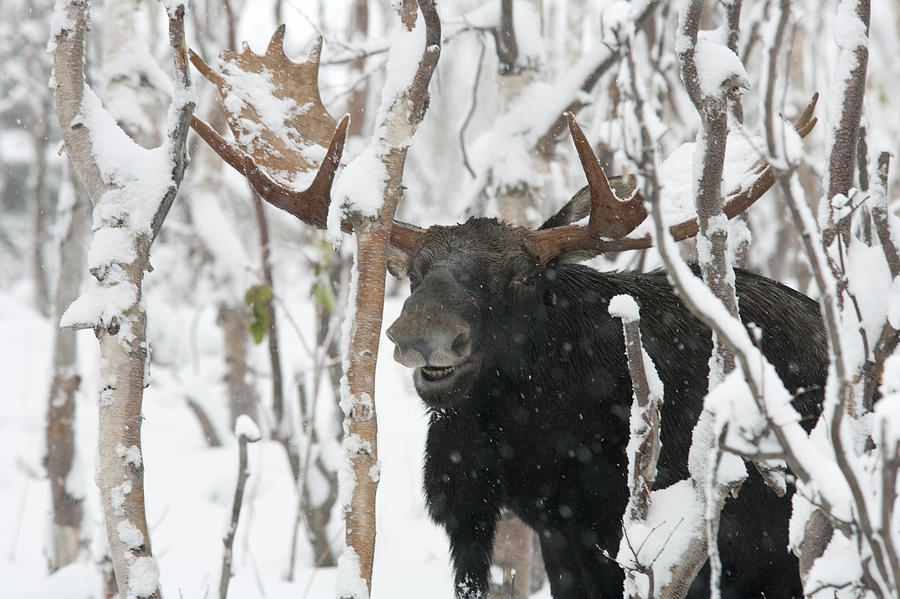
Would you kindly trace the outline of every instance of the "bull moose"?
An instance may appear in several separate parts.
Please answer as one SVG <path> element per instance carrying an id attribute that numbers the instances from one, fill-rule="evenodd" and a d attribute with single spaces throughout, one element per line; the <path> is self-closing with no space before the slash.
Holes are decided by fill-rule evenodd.
<path id="1" fill-rule="evenodd" d="M 408 273 L 411 292 L 398 319 L 386 331 L 396 345 L 395 359 L 414 370 L 415 388 L 430 411 L 424 470 L 425 492 L 430 515 L 448 531 L 456 574 L 457 596 L 465 598 L 485 596 L 495 525 L 504 505 L 537 531 L 554 598 L 621 597 L 623 572 L 605 553 L 616 554 L 621 536 L 621 518 L 628 500 L 626 449 L 632 391 L 620 324 L 607 313 L 612 296 L 631 293 L 642 307 L 642 337 L 666 390 L 660 423 L 662 447 L 655 487 L 662 488 L 688 477 L 687 460 L 692 431 L 702 407 L 712 346 L 710 331 L 688 312 L 667 282 L 665 273 L 606 273 L 568 262 L 564 254 L 542 265 L 528 249 L 527 231 L 490 219 L 472 219 L 458 226 L 430 228 L 417 252 L 396 257 L 390 266 L 396 274 Z M 752 468 L 739 494 L 724 507 L 719 542 L 723 565 L 723 597 L 802 597 L 796 558 L 786 548 L 791 493 L 779 498 Z M 823 387 L 827 363 L 826 340 L 817 304 L 802 294 L 751 272 L 737 271 L 737 289 L 743 321 L 762 327 L 762 349 L 790 389 Z M 796 406 L 803 416 L 814 417 L 822 391 L 804 393 Z M 707 595 L 701 575 L 688 596 Z"/>
<path id="2" fill-rule="evenodd" d="M 386 330 L 399 363 L 414 369 L 414 386 L 430 412 L 424 471 L 426 501 L 432 518 L 447 530 L 455 572 L 456 596 L 462 599 L 486 597 L 494 533 L 501 509 L 505 506 L 537 532 L 553 596 L 558 599 L 622 597 L 623 571 L 613 559 L 622 536 L 621 520 L 628 500 L 626 453 L 632 390 L 620 323 L 608 314 L 610 299 L 628 293 L 642 306 L 641 335 L 665 388 L 661 420 L 661 446 L 654 488 L 661 489 L 688 477 L 688 451 L 707 388 L 711 333 L 679 300 L 663 273 L 601 272 L 576 263 L 603 250 L 605 237 L 624 237 L 612 229 L 630 230 L 645 217 L 637 197 L 629 206 L 614 196 L 579 127 L 569 120 L 590 183 L 590 193 L 579 193 L 535 232 L 488 218 L 474 218 L 455 226 L 431 226 L 414 246 L 391 251 L 388 266 L 393 275 L 409 278 L 411 292 L 397 320 Z M 778 496 L 752 466 L 738 496 L 724 504 L 719 535 L 723 597 L 799 597 L 803 595 L 796 557 L 787 548 L 792 492 Z M 797 291 L 749 271 L 736 270 L 736 288 L 742 321 L 761 329 L 760 346 L 790 391 L 806 390 L 794 402 L 808 431 L 818 416 L 828 364 L 826 336 L 817 303 Z M 708 573 L 701 572 L 687 596 L 708 597 Z M 573 221 L 590 214 L 588 226 L 571 228 Z M 808 127 L 809 109 L 797 126 Z"/>
<path id="3" fill-rule="evenodd" d="M 390 220 L 380 231 L 389 243 L 388 267 L 395 275 L 409 277 L 411 292 L 398 319 L 386 331 L 396 346 L 395 359 L 414 370 L 415 387 L 431 413 L 425 456 L 425 495 L 431 516 L 447 530 L 455 572 L 457 597 L 468 599 L 486 596 L 494 530 L 501 507 L 507 507 L 538 532 L 553 595 L 557 599 L 622 597 L 623 572 L 607 555 L 616 553 L 622 533 L 621 521 L 628 497 L 625 453 L 632 391 L 620 324 L 607 313 L 611 297 L 631 294 L 642 308 L 641 335 L 666 389 L 661 417 L 661 450 L 654 487 L 661 489 L 687 477 L 687 455 L 707 387 L 711 332 L 684 307 L 662 273 L 598 272 L 577 262 L 602 252 L 650 247 L 652 240 L 631 234 L 647 215 L 639 192 L 624 201 L 615 195 L 573 116 L 568 122 L 589 182 L 589 192 L 579 194 L 536 232 L 488 218 L 474 218 L 456 226 L 421 228 Z M 802 595 L 797 560 L 786 548 L 791 492 L 779 497 L 751 466 L 739 494 L 724 505 L 718 539 L 723 567 L 722 591 L 725 597 L 788 597 Z M 737 270 L 736 283 L 742 321 L 758 325 L 762 350 L 790 390 L 808 389 L 793 402 L 809 428 L 818 414 L 827 368 L 826 339 L 816 302 L 758 274 Z M 234 146 L 195 116 L 192 127 L 270 203 L 319 228 L 325 225 L 332 180 L 339 165 L 348 119 L 340 122 L 312 185 L 301 193 L 269 176 L 267 161 L 280 168 L 292 167 L 291 149 L 284 144 L 272 150 Z M 314 80 L 319 51 L 312 51 L 313 70 L 289 62 L 281 46 L 283 27 L 274 36 L 265 56 L 226 54 L 233 67 L 277 74 L 280 95 L 303 87 L 309 97 L 295 98 L 297 106 L 316 105 L 322 131 L 335 123 L 321 106 Z M 724 212 L 732 218 L 763 194 L 775 178 L 763 160 L 753 170 L 754 181 L 728 196 Z M 236 83 L 192 55 L 195 65 L 227 95 Z M 428 42 L 420 67 L 435 62 L 439 33 L 431 4 Z M 233 114 L 225 112 L 239 142 L 244 121 L 258 118 L 251 109 Z M 676 240 L 697 234 L 696 219 L 669 227 Z M 802 136 L 813 127 L 813 102 L 794 125 Z M 296 69 L 298 77 L 313 77 L 312 84 L 297 87 L 281 69 Z M 708 594 L 702 574 L 690 589 L 689 597 Z M 355 229 L 357 223 L 345 218 L 343 229 Z M 587 215 L 587 225 L 575 224 Z"/>

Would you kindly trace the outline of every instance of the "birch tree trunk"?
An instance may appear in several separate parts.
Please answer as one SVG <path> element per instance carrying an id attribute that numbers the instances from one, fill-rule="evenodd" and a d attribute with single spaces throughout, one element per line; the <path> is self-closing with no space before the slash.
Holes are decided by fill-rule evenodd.
<path id="1" fill-rule="evenodd" d="M 219 307 L 217 320 L 221 327 L 223 335 L 226 369 L 225 380 L 228 393 L 230 426 L 232 431 L 240 415 L 247 415 L 256 422 L 258 418 L 258 400 L 255 390 L 247 381 L 248 370 L 247 359 L 250 321 L 245 304 L 239 303 L 235 305 L 222 303 Z"/>
<path id="2" fill-rule="evenodd" d="M 160 599 L 158 567 L 152 555 L 144 506 L 143 459 L 141 452 L 141 404 L 148 358 L 145 305 L 142 296 L 143 272 L 149 268 L 149 249 L 173 202 L 186 166 L 185 141 L 193 106 L 189 86 L 183 25 L 184 5 L 169 8 L 169 36 L 174 56 L 176 85 L 169 125 L 165 163 L 142 165 L 139 174 L 149 180 L 169 180 L 158 197 L 139 186 L 131 186 L 127 176 L 115 180 L 103 171 L 123 169 L 119 154 L 126 149 L 139 150 L 130 140 L 101 138 L 93 128 L 110 117 L 85 83 L 84 62 L 89 3 L 77 0 L 57 3 L 50 49 L 53 55 L 56 105 L 67 154 L 85 186 L 96 210 L 90 267 L 97 282 L 93 291 L 75 301 L 63 318 L 63 323 L 78 328 L 94 327 L 100 346 L 100 384 L 97 482 L 100 489 L 109 546 L 120 596 Z"/>
<path id="3" fill-rule="evenodd" d="M 80 382 L 77 365 L 76 332 L 70 328 L 56 327 L 53 360 L 54 373 L 50 391 L 46 419 L 46 468 L 51 487 L 53 514 L 51 526 L 50 569 L 54 571 L 76 560 L 83 544 L 82 539 L 83 498 L 77 490 L 76 483 L 69 480 L 76 457 L 75 408 Z M 68 222 L 59 251 L 60 262 L 55 304 L 57 323 L 62 312 L 78 295 L 84 273 L 88 227 L 88 200 L 70 168 L 64 168 L 67 175 L 60 192 L 58 211 L 61 221 Z"/>
<path id="4" fill-rule="evenodd" d="M 357 241 L 349 304 L 352 308 L 345 329 L 345 377 L 341 385 L 341 407 L 344 414 L 344 447 L 350 466 L 341 473 L 341 498 L 346 517 L 345 549 L 339 561 L 338 596 L 358 599 L 370 597 L 375 541 L 375 496 L 379 475 L 377 459 L 377 428 L 374 399 L 375 369 L 382 321 L 387 255 L 396 207 L 403 194 L 403 173 L 408 146 L 427 108 L 428 86 L 440 55 L 440 21 L 433 0 L 404 0 L 398 7 L 403 25 L 399 36 L 412 41 L 420 8 L 424 23 L 425 47 L 414 73 L 407 72 L 409 56 L 399 57 L 408 49 L 399 42 L 394 44 L 387 68 L 406 85 L 383 93 L 376 132 L 363 155 L 347 165 L 341 180 L 354 178 L 350 172 L 356 163 L 362 166 L 352 174 L 371 179 L 371 185 L 359 185 L 359 180 L 341 192 L 330 189 L 343 146 L 348 119 L 344 118 L 331 135 L 327 156 L 310 187 L 301 193 L 305 201 L 293 201 L 294 194 L 263 173 L 258 162 L 276 164 L 293 172 L 311 170 L 309 162 L 281 139 L 276 161 L 269 161 L 273 153 L 251 150 L 252 157 L 225 141 L 198 118 L 191 124 L 218 154 L 244 174 L 266 200 L 314 226 L 322 227 L 328 222 L 354 232 Z M 265 73 L 273 80 L 272 93 L 280 97 L 290 94 L 319 106 L 315 117 L 309 117 L 310 109 L 296 115 L 298 128 L 305 124 L 329 134 L 335 123 L 321 104 L 317 80 L 321 42 L 313 46 L 307 62 L 296 64 L 283 55 L 284 26 L 275 31 L 265 55 L 254 55 L 248 48 L 239 55 L 230 52 L 240 72 Z M 234 82 L 193 55 L 195 66 L 224 93 Z M 246 118 L 232 121 L 232 129 L 244 130 Z M 333 193 L 337 203 L 328 207 Z M 273 73 L 267 64 L 276 65 Z"/>
<path id="5" fill-rule="evenodd" d="M 342 385 L 341 406 L 345 414 L 345 449 L 348 453 L 354 482 L 349 505 L 344 505 L 346 515 L 345 554 L 340 557 L 344 570 L 357 566 L 359 579 L 366 584 L 366 593 L 360 593 L 361 589 L 339 589 L 339 596 L 357 598 L 370 596 L 375 543 L 375 498 L 379 474 L 377 462 L 377 424 L 374 400 L 375 371 L 383 312 L 388 247 L 396 208 L 403 195 L 403 174 L 409 143 L 427 109 L 428 86 L 440 55 L 441 33 L 440 20 L 433 0 L 405 0 L 400 8 L 401 19 L 408 32 L 412 32 L 417 20 L 417 3 L 425 23 L 425 48 L 413 79 L 394 97 L 385 96 L 371 147 L 374 154 L 384 167 L 386 175 L 381 209 L 375 218 L 350 214 L 356 242 L 350 301 L 354 318 L 350 326 L 345 357 L 347 385 Z"/>

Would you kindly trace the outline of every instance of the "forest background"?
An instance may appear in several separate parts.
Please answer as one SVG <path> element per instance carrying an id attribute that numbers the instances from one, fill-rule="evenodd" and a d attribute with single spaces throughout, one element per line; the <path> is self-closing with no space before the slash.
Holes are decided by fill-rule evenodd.
<path id="1" fill-rule="evenodd" d="M 163 590 L 187 597 L 211 596 L 221 580 L 222 542 L 231 520 L 239 450 L 235 428 L 241 414 L 251 416 L 263 438 L 249 447 L 249 471 L 241 521 L 234 535 L 231 592 L 236 597 L 322 597 L 334 594 L 343 535 L 337 477 L 344 461 L 339 396 L 341 322 L 346 309 L 351 251 L 258 200 L 242 177 L 221 162 L 193 134 L 187 139 L 192 162 L 154 247 L 143 293 L 149 320 L 150 373 L 142 413 L 147 518 Z M 575 111 L 608 174 L 642 175 L 642 134 L 648 133 L 660 148 L 662 197 L 672 203 L 691 200 L 692 150 L 681 145 L 695 140 L 701 122 L 681 82 L 675 48 L 677 3 L 654 3 L 645 17 L 642 3 L 572 0 L 515 2 L 515 53 L 501 32 L 501 2 L 445 0 L 438 5 L 444 27 L 441 59 L 431 84 L 428 111 L 410 147 L 399 219 L 418 224 L 454 223 L 473 215 L 499 216 L 520 224 L 539 224 L 585 183 L 572 144 L 554 128 L 563 108 Z M 92 205 L 62 153 L 47 46 L 58 23 L 53 3 L 41 0 L 3 0 L 0 8 L 0 271 L 0 578 L 9 597 L 99 597 L 110 579 L 102 509 L 95 479 L 100 364 L 94 331 L 59 329 L 59 318 L 91 276 L 86 267 Z M 767 116 L 795 117 L 818 90 L 820 123 L 804 142 L 797 170 L 805 201 L 816 210 L 827 190 L 828 158 L 845 88 L 839 74 L 853 3 L 744 1 L 734 45 L 749 77 L 739 102 L 745 128 L 734 125 L 728 164 L 736 172 L 757 159 Z M 391 43 L 401 25 L 390 3 L 357 1 L 219 2 L 189 3 L 185 25 L 187 44 L 211 64 L 222 48 L 237 48 L 244 41 L 261 54 L 278 23 L 286 23 L 285 51 L 297 60 L 322 36 L 320 83 L 323 103 L 333 115 L 352 115 L 345 157 L 358 155 L 373 132 Z M 451 579 L 445 535 L 431 524 L 424 510 L 419 473 L 427 418 L 406 371 L 391 360 L 391 345 L 382 342 L 378 374 L 379 451 L 378 540 L 372 586 L 375 595 L 399 597 L 451 596 Z M 110 0 L 92 7 L 85 76 L 124 132 L 146 148 L 163 143 L 172 86 L 166 12 L 157 2 Z M 900 93 L 900 5 L 892 0 L 871 2 L 865 94 L 854 178 L 840 210 L 864 213 L 868 197 L 879 193 L 894 219 L 900 194 L 896 167 L 878 180 L 879 158 L 897 150 L 900 122 L 890 101 Z M 776 188 L 730 228 L 733 261 L 816 297 L 820 294 L 784 197 Z M 864 323 L 884 322 L 892 300 L 891 266 L 879 251 L 854 254 L 845 265 Z M 655 249 L 594 259 L 600 269 L 653 269 L 663 264 Z M 212 123 L 221 115 L 213 88 L 194 72 L 198 115 Z M 708 2 L 700 28 L 710 32 L 729 32 L 727 3 Z M 74 426 L 68 452 L 47 451 L 55 417 Z M 398 314 L 406 285 L 389 279 L 385 323 Z M 53 508 L 54 493 L 65 493 L 75 508 L 60 521 Z M 60 487 L 52 472 L 62 452 L 72 460 Z M 775 55 L 768 55 L 779 30 L 785 38 Z M 692 258 L 693 243 L 684 243 L 682 254 Z"/>

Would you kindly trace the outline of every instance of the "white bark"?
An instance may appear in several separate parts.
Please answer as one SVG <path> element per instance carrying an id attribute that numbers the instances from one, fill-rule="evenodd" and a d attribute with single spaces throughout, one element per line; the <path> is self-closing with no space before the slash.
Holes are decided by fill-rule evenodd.
<path id="1" fill-rule="evenodd" d="M 116 187 L 102 172 L 85 103 L 88 90 L 84 78 L 85 34 L 89 5 L 81 0 L 58 2 L 50 48 L 53 55 L 56 105 L 67 154 L 87 189 L 97 215 L 94 240 L 115 236 L 121 243 L 120 255 L 106 256 L 90 267 L 100 286 L 89 302 L 101 307 L 102 313 L 79 326 L 93 326 L 100 344 L 100 404 L 97 482 L 101 492 L 108 542 L 121 598 L 161 598 L 157 565 L 152 555 L 144 508 L 143 463 L 141 452 L 141 406 L 147 364 L 146 315 L 141 293 L 143 274 L 148 265 L 150 247 L 172 203 L 186 165 L 184 141 L 193 104 L 188 93 L 187 60 L 183 37 L 183 5 L 170 9 L 169 32 L 175 61 L 176 91 L 168 134 L 169 173 L 160 173 L 147 166 L 146 177 L 171 176 L 171 184 L 157 197 L 134 197 L 141 188 Z M 121 198 L 143 202 L 153 208 L 151 221 L 141 223 Z"/>

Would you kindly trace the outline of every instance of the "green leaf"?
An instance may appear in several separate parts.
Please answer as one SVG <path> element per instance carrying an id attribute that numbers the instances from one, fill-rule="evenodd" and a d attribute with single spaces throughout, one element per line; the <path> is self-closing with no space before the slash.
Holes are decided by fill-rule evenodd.
<path id="1" fill-rule="evenodd" d="M 312 287 L 312 295 L 315 299 L 317 305 L 324 307 L 329 314 L 334 313 L 337 308 L 337 303 L 335 295 L 329 281 L 320 279 L 315 282 Z"/>
<path id="2" fill-rule="evenodd" d="M 255 343 L 260 344 L 265 337 L 269 327 L 271 303 L 273 296 L 271 286 L 263 284 L 250 287 L 245 294 L 245 300 L 250 310 L 250 331 Z"/>

